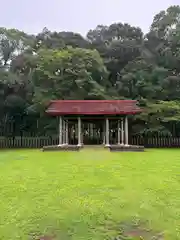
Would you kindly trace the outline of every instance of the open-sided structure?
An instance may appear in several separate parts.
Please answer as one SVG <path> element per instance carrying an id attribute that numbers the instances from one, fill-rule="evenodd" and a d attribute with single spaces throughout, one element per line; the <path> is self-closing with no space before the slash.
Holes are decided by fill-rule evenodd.
<path id="1" fill-rule="evenodd" d="M 71 149 L 73 144 L 69 144 L 69 137 L 73 132 L 77 132 L 77 140 L 78 140 L 76 145 L 79 150 L 84 144 L 84 139 L 89 133 L 92 123 L 96 125 L 98 129 L 98 133 L 101 139 L 101 144 L 111 149 L 120 149 L 118 150 L 132 149 L 132 146 L 129 146 L 128 135 L 128 116 L 140 113 L 141 109 L 137 105 L 137 101 L 133 100 L 56 100 L 50 102 L 49 106 L 46 112 L 50 115 L 59 117 L 59 144 L 55 148 L 62 149 Z M 114 125 L 116 130 L 115 136 L 116 142 L 110 143 L 110 138 L 111 130 L 110 125 L 112 121 Z M 74 123 L 74 127 L 72 131 L 72 123 Z M 137 150 L 141 149 L 140 147 L 136 147 Z M 48 147 L 44 148 L 48 150 Z"/>

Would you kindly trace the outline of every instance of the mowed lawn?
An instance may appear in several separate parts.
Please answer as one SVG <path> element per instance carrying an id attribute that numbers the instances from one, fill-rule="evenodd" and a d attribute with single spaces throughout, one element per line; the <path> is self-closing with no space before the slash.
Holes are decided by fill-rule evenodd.
<path id="1" fill-rule="evenodd" d="M 95 150 L 92 149 L 79 152 L 42 152 L 38 150 L 29 150 L 1 151 L 0 156 L 0 240 L 54 239 L 65 240 L 96 240 L 113 239 L 120 234 L 121 226 L 142 225 L 146 229 L 151 229 L 154 233 L 162 234 L 163 237 L 157 239 L 180 239 L 180 150 L 148 150 L 143 153 L 111 153 L 106 150 Z"/>

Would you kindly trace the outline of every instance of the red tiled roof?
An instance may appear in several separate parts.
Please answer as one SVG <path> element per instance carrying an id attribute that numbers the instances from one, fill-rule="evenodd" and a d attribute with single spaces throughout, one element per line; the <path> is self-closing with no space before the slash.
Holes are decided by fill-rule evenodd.
<path id="1" fill-rule="evenodd" d="M 46 112 L 51 115 L 55 115 L 53 116 L 60 115 L 112 115 L 121 114 L 119 115 L 126 114 L 136 114 L 141 112 L 142 111 L 137 105 L 137 101 L 135 100 L 54 100 L 56 101 L 51 101 L 49 106 Z"/>

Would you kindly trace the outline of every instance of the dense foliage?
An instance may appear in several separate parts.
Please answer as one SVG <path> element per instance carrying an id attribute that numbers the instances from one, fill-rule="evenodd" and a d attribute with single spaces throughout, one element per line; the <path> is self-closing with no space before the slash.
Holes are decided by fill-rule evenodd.
<path id="1" fill-rule="evenodd" d="M 144 133 L 149 134 L 160 133 L 166 135 L 178 135 L 180 131 L 180 6 L 171 6 L 166 11 L 162 11 L 155 16 L 149 31 L 145 36 L 140 28 L 120 23 L 115 23 L 108 26 L 99 25 L 94 29 L 89 31 L 84 39 L 80 34 L 69 32 L 52 32 L 45 28 L 37 35 L 29 35 L 15 29 L 0 28 L 0 123 L 1 133 L 7 136 L 30 134 L 40 135 L 48 132 L 48 129 L 53 129 L 54 120 L 47 118 L 44 113 L 44 109 L 50 99 L 137 99 L 144 109 L 144 113 L 132 119 L 134 133 Z"/>

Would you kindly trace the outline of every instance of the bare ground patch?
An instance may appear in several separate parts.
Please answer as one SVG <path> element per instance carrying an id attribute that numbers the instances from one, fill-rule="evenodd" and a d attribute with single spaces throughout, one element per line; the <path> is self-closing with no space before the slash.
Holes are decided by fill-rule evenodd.
<path id="1" fill-rule="evenodd" d="M 164 240 L 164 234 L 161 232 L 154 231 L 153 229 L 148 228 L 148 224 L 147 222 L 137 221 L 131 221 L 123 222 L 119 224 L 115 223 L 112 221 L 106 221 L 105 225 L 103 226 L 101 225 L 99 229 L 99 230 L 103 232 L 103 235 L 106 237 L 103 239 L 112 240 Z"/>
<path id="2" fill-rule="evenodd" d="M 154 231 L 153 230 L 148 228 L 146 223 L 142 222 L 138 222 L 134 223 L 124 222 L 125 223 L 121 223 L 119 229 L 119 233 L 115 238 L 114 240 L 126 240 L 124 239 L 131 240 L 164 240 L 164 238 L 163 233 L 158 232 Z"/>

